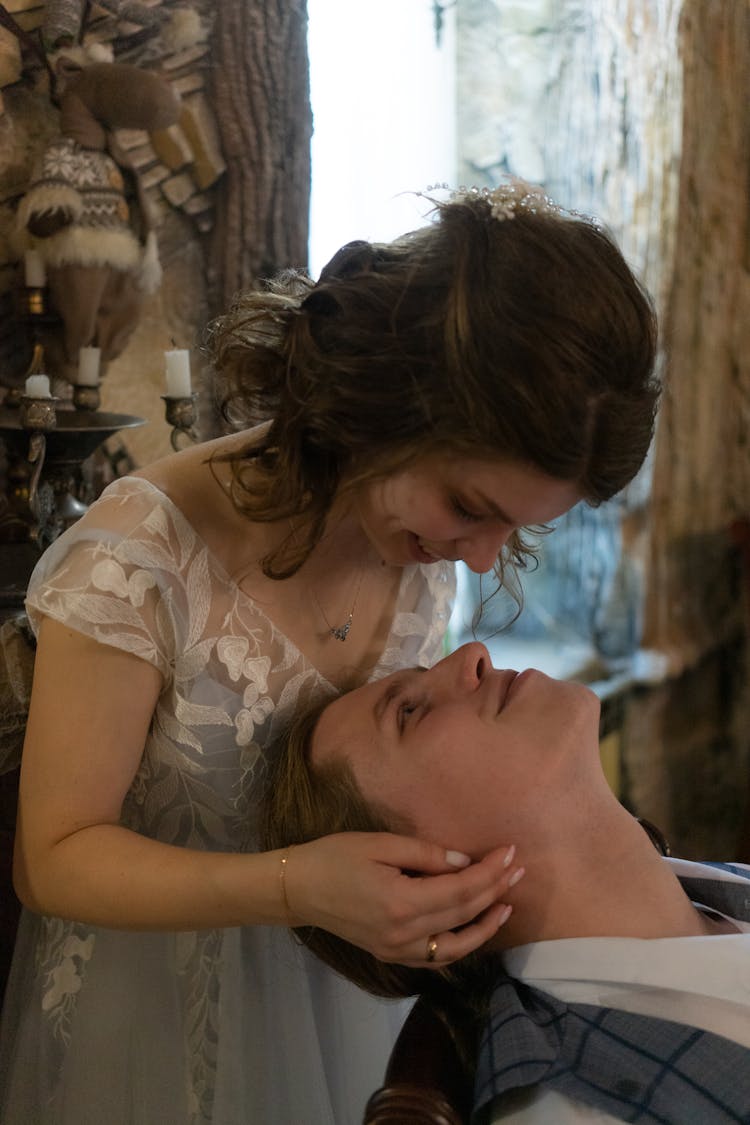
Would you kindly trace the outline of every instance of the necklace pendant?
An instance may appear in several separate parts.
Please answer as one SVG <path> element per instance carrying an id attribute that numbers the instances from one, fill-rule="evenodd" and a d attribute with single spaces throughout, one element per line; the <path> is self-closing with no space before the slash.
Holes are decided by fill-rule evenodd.
<path id="1" fill-rule="evenodd" d="M 329 628 L 330 634 L 336 639 L 342 642 L 346 641 L 352 625 L 353 616 L 351 613 L 346 621 L 342 626 Z"/>

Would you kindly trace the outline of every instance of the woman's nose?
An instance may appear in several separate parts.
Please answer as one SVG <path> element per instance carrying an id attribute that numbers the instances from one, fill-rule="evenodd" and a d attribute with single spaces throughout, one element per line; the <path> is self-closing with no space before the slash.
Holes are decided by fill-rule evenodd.
<path id="1" fill-rule="evenodd" d="M 505 527 L 501 529 L 489 527 L 476 530 L 469 536 L 456 542 L 456 546 L 459 557 L 472 572 L 479 574 L 485 573 L 493 569 L 502 549 L 510 537 L 513 529 Z"/>

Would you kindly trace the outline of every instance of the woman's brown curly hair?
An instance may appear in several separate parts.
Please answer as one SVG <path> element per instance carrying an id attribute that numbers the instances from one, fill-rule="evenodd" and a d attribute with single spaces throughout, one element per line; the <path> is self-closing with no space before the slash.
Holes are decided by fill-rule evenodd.
<path id="1" fill-rule="evenodd" d="M 612 239 L 589 219 L 564 213 L 520 211 L 511 220 L 497 221 L 482 197 L 436 204 L 435 221 L 388 244 L 351 243 L 336 254 L 315 285 L 304 272 L 289 272 L 257 291 L 240 294 L 229 313 L 214 323 L 208 340 L 226 417 L 242 427 L 269 419 L 268 429 L 232 456 L 235 504 L 255 521 L 303 516 L 308 536 L 283 545 L 264 560 L 265 573 L 277 578 L 294 574 L 318 541 L 334 498 L 340 491 L 389 474 L 429 454 L 519 461 L 560 480 L 576 482 L 587 500 L 596 505 L 622 489 L 641 467 L 652 436 L 659 387 L 653 375 L 657 332 L 652 305 Z M 528 547 L 519 534 L 511 539 L 498 563 L 523 564 Z"/>

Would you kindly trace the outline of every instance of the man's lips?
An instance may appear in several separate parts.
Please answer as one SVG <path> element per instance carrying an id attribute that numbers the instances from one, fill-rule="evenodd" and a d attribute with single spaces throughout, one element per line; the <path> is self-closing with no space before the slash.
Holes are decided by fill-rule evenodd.
<path id="1" fill-rule="evenodd" d="M 520 672 L 514 673 L 511 681 L 509 684 L 505 699 L 505 705 L 513 695 L 515 695 L 525 682 L 529 678 L 535 674 L 535 668 L 527 668 Z"/>
<path id="2" fill-rule="evenodd" d="M 496 714 L 499 714 L 505 707 L 511 695 L 513 688 L 520 674 L 514 670 L 510 669 L 498 673 L 498 684 L 496 700 Z"/>

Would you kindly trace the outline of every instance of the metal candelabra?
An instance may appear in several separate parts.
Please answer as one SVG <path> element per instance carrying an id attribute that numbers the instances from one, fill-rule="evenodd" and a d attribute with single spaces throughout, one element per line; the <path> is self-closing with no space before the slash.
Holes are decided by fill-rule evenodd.
<path id="1" fill-rule="evenodd" d="M 26 393 L 22 389 L 8 388 L 0 407 L 0 440 L 5 452 L 5 490 L 0 495 L 0 616 L 21 607 L 30 574 L 42 551 L 87 510 L 84 464 L 105 440 L 119 431 L 144 425 L 144 417 L 101 411 L 99 383 L 73 384 L 71 401 L 64 402 L 50 394 Z M 18 312 L 29 333 L 32 355 L 25 388 L 37 388 L 37 381 L 29 377 L 41 375 L 44 368 L 43 332 L 57 320 L 48 310 L 46 288 L 35 286 L 20 290 Z M 163 395 L 166 422 L 173 428 L 169 439 L 175 451 L 196 440 L 196 394 L 184 395 Z"/>
<path id="2" fill-rule="evenodd" d="M 165 417 L 167 422 L 172 428 L 170 439 L 172 447 L 176 452 L 186 445 L 198 441 L 198 436 L 195 429 L 196 413 L 195 409 L 197 396 L 194 392 L 187 396 L 161 395 L 165 405 Z M 181 440 L 187 437 L 187 442 Z"/>

